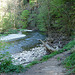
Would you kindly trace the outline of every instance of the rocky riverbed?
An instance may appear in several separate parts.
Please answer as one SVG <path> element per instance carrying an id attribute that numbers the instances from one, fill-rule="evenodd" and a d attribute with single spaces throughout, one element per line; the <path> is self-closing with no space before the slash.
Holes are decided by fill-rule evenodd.
<path id="1" fill-rule="evenodd" d="M 18 64 L 26 65 L 34 60 L 38 59 L 45 55 L 46 55 L 46 51 L 45 47 L 42 46 L 44 45 L 40 45 L 40 47 L 37 47 L 33 48 L 29 51 L 24 51 L 20 53 L 12 54 L 12 56 L 14 59 L 13 60 L 13 64 L 17 65 Z"/>
<path id="2" fill-rule="evenodd" d="M 21 64 L 26 65 L 34 60 L 39 59 L 43 56 L 46 55 L 46 50 L 44 46 L 42 45 L 41 45 L 38 47 L 36 47 L 36 45 L 40 45 L 38 44 L 42 42 L 38 41 L 38 39 L 45 40 L 46 36 L 41 34 L 40 32 L 30 32 L 32 33 L 28 33 L 27 34 L 25 38 L 17 40 L 10 41 L 6 42 L 6 43 L 10 44 L 10 48 L 9 46 L 5 51 L 5 52 L 9 52 L 12 56 L 14 59 L 13 60 L 13 64 L 18 65 L 16 64 Z M 60 35 L 58 39 L 57 36 L 57 35 L 52 37 L 49 39 L 48 37 L 45 42 L 46 43 L 48 43 L 50 47 L 54 48 L 55 50 L 59 50 L 61 48 L 67 43 L 68 43 L 69 40 L 66 40 L 65 37 L 61 36 Z M 27 33 L 24 34 L 22 35 L 25 35 Z M 12 44 L 14 45 L 11 45 Z"/>

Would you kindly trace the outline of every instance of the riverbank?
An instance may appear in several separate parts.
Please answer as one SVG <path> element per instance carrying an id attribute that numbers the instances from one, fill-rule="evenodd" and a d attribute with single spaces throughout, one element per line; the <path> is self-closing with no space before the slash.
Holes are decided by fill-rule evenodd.
<path id="1" fill-rule="evenodd" d="M 34 30 L 22 29 L 13 29 L 9 30 L 6 32 L 2 34 L 0 34 L 0 40 L 3 41 L 8 41 L 21 38 L 25 37 L 27 35 L 22 34 L 22 32 L 32 32 Z"/>
<path id="2" fill-rule="evenodd" d="M 12 54 L 12 56 L 10 57 L 14 58 L 13 61 L 14 66 L 15 65 L 22 64 L 24 66 L 30 63 L 35 60 L 41 59 L 45 54 L 46 56 L 46 48 L 42 45 L 38 46 L 40 47 L 36 47 L 29 50 L 31 51 L 24 51 L 20 53 Z"/>
<path id="3" fill-rule="evenodd" d="M 40 47 L 36 47 L 31 49 L 30 51 L 23 51 L 22 53 L 17 53 L 12 55 L 12 57 L 15 59 L 13 61 L 15 60 L 15 62 L 13 64 L 18 65 L 18 64 L 21 64 L 27 67 L 32 66 L 33 64 L 31 64 L 32 60 L 33 62 L 36 61 L 36 63 L 35 64 L 39 62 L 37 60 L 42 60 L 40 62 L 48 60 L 50 57 L 55 56 L 57 54 L 64 52 L 64 51 L 71 49 L 72 47 L 74 47 L 74 44 L 75 44 L 75 40 L 72 41 L 68 43 L 67 45 L 65 45 L 63 48 L 57 51 L 54 51 L 54 52 L 48 55 L 46 55 L 48 53 L 46 52 L 46 48 L 43 45 L 40 45 Z M 27 65 L 28 63 L 29 65 Z M 29 63 L 30 63 L 30 64 Z M 26 65 L 27 65 L 27 66 Z"/>
<path id="4" fill-rule="evenodd" d="M 65 75 L 67 70 L 66 71 L 66 67 L 65 69 L 63 65 L 62 64 L 62 63 L 66 58 L 67 57 L 70 55 L 70 51 L 65 51 L 67 52 L 64 52 L 53 57 L 44 62 L 37 64 L 33 66 L 24 73 L 19 74 L 22 75 Z M 11 74 L 14 75 L 16 74 Z"/>
<path id="5" fill-rule="evenodd" d="M 14 58 L 13 63 L 15 66 L 19 64 L 21 64 L 27 68 L 32 66 L 32 65 L 46 61 L 50 58 L 58 54 L 70 49 L 69 48 L 71 48 L 72 43 L 70 43 L 70 45 L 68 45 L 68 47 L 67 46 L 65 48 L 63 48 L 63 50 L 60 50 L 60 51 L 55 51 L 49 55 L 46 55 L 46 53 L 44 53 L 46 51 L 45 47 L 44 47 L 41 45 L 41 47 L 36 47 L 31 49 L 30 51 L 24 51 L 19 53 L 12 54 L 12 57 Z M 30 38 L 29 37 L 27 39 L 24 40 L 24 43 L 23 40 L 20 41 L 20 43 L 19 42 L 17 42 L 20 45 L 15 48 L 15 51 L 17 47 L 19 47 L 21 45 L 21 48 L 23 44 L 25 46 L 27 40 L 27 46 L 28 46 L 28 42 L 30 45 L 33 44 L 32 42 L 36 41 L 37 39 L 41 37 L 41 35 L 39 35 L 39 33 L 33 33 L 32 37 Z M 58 41 L 59 38 L 56 40 L 56 37 L 55 36 L 53 42 L 49 42 L 50 40 L 47 39 L 47 41 L 45 41 L 46 43 L 48 42 L 50 44 L 50 46 L 52 46 L 55 47 L 56 46 L 59 47 L 59 44 L 60 46 L 62 45 L 63 46 L 62 44 L 63 44 L 62 42 L 64 40 L 64 38 L 62 38 L 63 40 L 61 41 L 61 39 Z M 66 43 L 70 41 L 68 39 Z M 40 61 L 37 60 L 40 59 Z M 33 35 L 35 34 L 36 36 Z M 30 42 L 32 43 L 30 44 Z M 45 54 L 46 56 L 44 56 Z M 60 41 L 61 41 L 61 44 Z M 36 37 L 37 36 L 37 38 Z M 28 40 L 30 40 L 28 41 Z M 22 41 L 22 43 L 21 42 Z M 15 60 L 15 62 L 14 61 Z M 32 62 L 32 61 L 34 61 Z M 39 36 L 40 36 L 40 37 Z M 61 37 L 60 37 L 61 38 Z M 34 39 L 33 38 L 34 38 Z M 36 39 L 35 38 L 36 38 Z M 34 39 L 35 39 L 35 40 Z M 65 43 L 64 43 L 65 44 Z M 69 46 L 70 46 L 70 47 Z M 11 48 L 10 48 L 11 49 Z M 28 65 L 27 65 L 28 64 Z"/>
<path id="6" fill-rule="evenodd" d="M 34 75 L 33 73 L 35 73 L 35 75 L 38 75 L 39 74 L 40 75 L 40 74 L 43 74 L 41 68 L 43 69 L 44 68 L 44 66 L 47 66 L 47 64 L 43 62 L 49 62 L 49 64 L 48 65 L 50 65 L 51 62 L 54 65 L 53 63 L 54 63 L 54 61 L 56 61 L 54 58 L 55 56 L 58 56 L 57 58 L 57 61 L 61 60 L 62 58 L 64 58 L 64 57 L 62 57 L 62 54 L 65 54 L 65 55 L 63 55 L 63 56 L 65 56 L 65 59 L 67 56 L 65 56 L 65 55 L 69 55 L 70 53 L 65 54 L 65 50 L 66 52 L 70 52 L 68 50 L 71 50 L 72 47 L 74 47 L 75 44 L 75 40 L 72 41 L 68 43 L 67 45 L 63 47 L 63 49 L 60 50 L 60 51 L 56 51 L 48 55 L 46 55 L 42 57 L 43 58 L 38 61 L 38 60 L 34 61 L 27 65 L 25 68 L 25 70 L 23 71 L 23 73 L 18 73 L 18 74 L 14 73 L 12 74 L 12 73 L 6 73 L 6 74 L 4 74 L 3 73 L 1 75 L 25 75 L 26 74 L 26 75 Z M 59 66 L 63 66 L 59 64 L 59 65 L 56 66 L 56 68 L 57 69 L 56 72 L 53 73 L 52 74 L 57 74 L 57 75 L 60 75 L 60 74 L 63 75 L 62 73 L 62 68 L 61 68 L 61 72 L 59 71 L 59 73 L 57 73 L 58 70 L 59 70 L 60 68 L 58 68 Z M 37 66 L 33 64 L 37 64 L 38 65 L 38 67 L 35 67 L 35 70 L 33 69 L 34 66 Z M 29 72 L 30 69 L 28 69 L 28 71 L 27 72 L 25 72 L 27 68 L 31 68 L 31 71 Z M 55 71 L 55 68 L 52 69 L 52 67 L 47 70 L 52 69 L 52 71 Z M 50 57 L 51 59 L 54 59 L 53 61 L 52 60 L 49 61 Z M 41 73 L 39 74 L 39 70 L 41 71 Z M 40 67 L 39 64 L 41 64 L 42 66 Z M 42 65 L 42 63 L 44 63 L 43 65 Z M 36 71 L 37 73 L 35 73 Z M 61 52 L 61 55 L 60 55 Z M 33 66 L 31 67 L 31 66 Z M 37 69 L 38 68 L 38 70 Z M 33 71 L 35 71 L 33 72 Z M 64 53 L 63 52 L 64 52 Z M 59 55 L 60 55 L 60 56 Z M 56 64 L 56 63 L 55 63 Z M 57 64 L 58 64 L 58 63 Z M 16 66 L 16 65 L 15 65 Z M 33 65 L 34 65 L 34 66 Z M 43 65 L 44 65 L 44 66 Z M 43 66 L 43 67 L 42 66 Z M 13 69 L 13 68 L 12 68 Z M 33 71 L 32 71 L 33 70 Z M 51 71 L 51 70 L 50 71 Z M 47 74 L 46 74 L 47 75 Z M 49 74 L 48 75 L 49 75 Z"/>
<path id="7" fill-rule="evenodd" d="M 48 60 L 38 64 L 34 65 L 26 70 L 20 73 L 1 73 L 0 75 L 65 75 L 67 70 L 62 64 L 63 62 L 66 58 L 67 57 L 70 55 L 71 51 L 65 51 L 65 52 L 58 54 L 53 57 L 48 59 Z"/>

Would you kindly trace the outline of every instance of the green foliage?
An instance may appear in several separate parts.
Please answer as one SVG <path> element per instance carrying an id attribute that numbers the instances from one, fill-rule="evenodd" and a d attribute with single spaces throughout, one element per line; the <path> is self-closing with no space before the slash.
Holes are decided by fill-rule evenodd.
<path id="1" fill-rule="evenodd" d="M 57 60 L 60 61 L 60 57 L 57 57 Z"/>
<path id="2" fill-rule="evenodd" d="M 27 2 L 27 0 L 23 0 L 23 1 L 24 6 Z"/>
<path id="3" fill-rule="evenodd" d="M 22 65 L 14 65 L 12 64 L 12 60 L 11 55 L 7 52 L 3 54 L 1 52 L 0 55 L 0 71 L 1 73 L 6 72 L 4 73 L 11 72 L 20 72 L 24 69 Z"/>
<path id="4" fill-rule="evenodd" d="M 21 15 L 21 19 L 20 24 L 21 22 L 22 26 L 23 29 L 27 27 L 28 23 L 28 21 L 27 20 L 30 12 L 28 10 L 24 10 Z"/>
<path id="5" fill-rule="evenodd" d="M 70 56 L 65 59 L 64 64 L 65 66 L 69 71 L 68 70 L 66 74 L 71 75 L 71 73 L 75 73 L 75 52 L 73 52 Z"/>
<path id="6" fill-rule="evenodd" d="M 12 16 L 9 12 L 8 15 L 6 15 L 3 17 L 1 26 L 3 30 L 4 33 L 7 29 L 13 28 L 14 26 L 13 27 L 14 24 L 12 18 L 13 20 L 13 16 L 11 19 L 11 15 Z"/>
<path id="7" fill-rule="evenodd" d="M 39 25 L 38 26 L 39 30 L 42 31 L 47 31 L 46 27 L 43 23 L 43 26 L 42 23 Z"/>
<path id="8" fill-rule="evenodd" d="M 25 68 L 29 68 L 34 65 L 39 63 L 39 61 L 34 61 L 29 64 L 25 66 Z"/>
<path id="9" fill-rule="evenodd" d="M 16 29 L 19 31 L 23 31 L 28 29 Z"/>
<path id="10" fill-rule="evenodd" d="M 74 48 L 75 42 L 75 40 L 72 41 L 71 41 L 66 45 L 64 46 L 62 50 L 70 50 L 73 46 Z"/>
<path id="11" fill-rule="evenodd" d="M 0 23 L 0 27 L 2 28 L 0 32 L 3 33 L 7 32 L 7 31 L 12 29 L 13 30 L 14 26 L 14 14 L 8 13 L 2 17 L 2 21 Z M 13 31 L 13 32 L 14 32 L 15 31 Z M 11 33 L 11 32 L 10 31 L 10 33 Z"/>
<path id="12" fill-rule="evenodd" d="M 40 3 L 39 8 L 39 13 L 37 19 L 38 17 L 38 22 L 37 20 L 38 24 L 38 28 L 41 30 L 45 30 L 44 29 L 48 31 L 51 31 L 53 27 L 54 29 L 55 27 L 56 31 L 59 31 L 60 33 L 60 31 L 68 35 L 73 35 L 75 31 L 74 23 L 75 21 L 74 20 L 75 16 L 74 15 L 73 16 L 75 7 L 74 4 L 74 0 L 68 0 L 70 1 L 66 0 L 49 0 L 51 1 L 47 0 L 38 0 L 39 5 Z"/>
<path id="13" fill-rule="evenodd" d="M 43 56 L 42 60 L 40 61 L 46 61 L 50 58 L 56 55 L 57 54 L 59 54 L 58 51 L 56 51 L 54 52 L 49 55 Z"/>
<path id="14" fill-rule="evenodd" d="M 37 27 L 38 25 L 39 30 L 44 31 L 48 30 L 46 29 L 50 23 L 48 22 L 51 22 L 47 19 L 49 19 L 48 12 L 49 14 L 49 11 L 46 4 L 48 3 L 45 1 L 41 3 L 43 4 L 40 5 L 39 12 L 40 12 L 37 17 L 38 21 L 37 19 L 37 25 L 38 23 Z M 39 2 L 41 2 L 40 0 Z"/>
<path id="15" fill-rule="evenodd" d="M 24 70 L 24 67 L 21 65 L 13 65 L 12 59 L 14 59 L 10 57 L 12 56 L 8 53 L 10 52 L 6 52 L 4 51 L 7 47 L 8 49 L 8 45 L 2 42 L 0 42 L 0 50 L 3 50 L 4 53 L 1 53 L 0 51 L 0 73 L 4 73 L 13 72 L 20 72 Z"/>
<path id="16" fill-rule="evenodd" d="M 7 36 L 9 34 L 0 34 L 0 36 Z"/>
<path id="17" fill-rule="evenodd" d="M 0 42 L 0 51 L 5 49 L 5 46 L 7 49 L 8 44 L 1 41 Z"/>
<path id="18" fill-rule="evenodd" d="M 0 34 L 0 36 L 3 36 L 1 37 L 6 36 L 9 34 L 14 34 L 18 33 L 18 30 L 16 29 L 6 29 L 6 31 L 2 34 Z"/>
<path id="19" fill-rule="evenodd" d="M 4 33 L 9 34 L 15 34 L 19 32 L 15 29 L 9 29 Z"/>
<path id="20" fill-rule="evenodd" d="M 75 40 L 71 41 L 60 50 L 59 51 L 55 51 L 48 55 L 43 56 L 41 60 L 39 62 L 38 60 L 34 61 L 27 65 L 26 64 L 26 68 L 29 68 L 34 65 L 48 60 L 48 59 L 52 57 L 65 51 L 66 50 L 67 51 L 71 49 L 71 48 L 75 46 Z M 57 60 L 60 60 L 60 57 L 58 57 Z"/>
<path id="21" fill-rule="evenodd" d="M 75 25 L 74 27 L 75 22 L 74 17 L 75 19 L 74 13 L 75 13 L 74 9 L 75 11 L 75 1 L 73 0 L 37 0 L 37 3 L 36 1 L 35 3 L 36 0 L 29 0 L 29 4 L 25 4 L 27 3 L 27 0 L 20 0 L 19 1 L 17 0 L 16 2 L 19 2 L 15 4 L 17 5 L 13 5 L 13 0 L 11 3 L 9 0 L 7 10 L 5 13 L 6 6 L 4 10 L 5 14 L 6 15 L 2 16 L 0 14 L 0 27 L 3 28 L 3 32 L 4 32 L 8 29 L 10 29 L 14 27 L 15 28 L 23 28 L 23 29 L 29 26 L 32 27 L 37 27 L 40 29 L 38 30 L 45 31 L 49 32 L 54 29 L 57 31 L 62 32 L 68 35 L 68 36 L 70 35 L 74 35 L 75 33 Z M 0 11 L 1 13 L 3 10 Z M 27 10 L 24 9 L 26 8 Z M 31 11 L 31 15 L 30 13 Z M 15 10 L 12 10 L 13 9 Z"/>

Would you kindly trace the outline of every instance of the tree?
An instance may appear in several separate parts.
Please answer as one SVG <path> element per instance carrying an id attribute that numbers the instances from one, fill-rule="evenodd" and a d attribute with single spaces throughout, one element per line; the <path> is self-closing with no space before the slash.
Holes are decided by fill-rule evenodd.
<path id="1" fill-rule="evenodd" d="M 22 24 L 22 28 L 26 28 L 28 24 L 28 21 L 27 20 L 30 12 L 28 10 L 24 10 L 21 15 L 21 18 L 20 23 Z"/>
<path id="2" fill-rule="evenodd" d="M 73 22 L 74 18 L 74 15 L 73 17 L 75 7 L 74 6 L 74 0 L 68 0 L 70 1 L 66 0 L 67 1 L 63 0 L 48 0 L 42 1 L 44 0 L 38 0 L 39 7 L 38 22 L 38 27 L 42 30 L 43 29 L 48 31 L 48 32 L 52 30 L 52 29 L 56 29 L 56 31 L 62 32 L 68 35 L 68 36 L 73 34 L 74 32 L 74 26 L 73 28 L 74 24 L 74 20 Z"/>

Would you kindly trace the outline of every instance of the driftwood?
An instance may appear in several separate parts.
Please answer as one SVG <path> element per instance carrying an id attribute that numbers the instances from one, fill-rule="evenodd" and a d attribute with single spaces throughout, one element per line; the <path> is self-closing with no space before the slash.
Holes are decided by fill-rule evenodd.
<path id="1" fill-rule="evenodd" d="M 55 49 L 51 47 L 46 43 L 40 39 L 38 40 L 41 41 L 46 48 L 47 52 L 49 52 L 50 53 L 55 51 Z"/>

